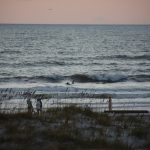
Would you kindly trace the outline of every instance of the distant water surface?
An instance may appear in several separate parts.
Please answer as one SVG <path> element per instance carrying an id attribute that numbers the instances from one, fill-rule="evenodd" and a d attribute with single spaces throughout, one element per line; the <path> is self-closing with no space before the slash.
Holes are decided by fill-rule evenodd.
<path id="1" fill-rule="evenodd" d="M 77 93 L 86 90 L 92 93 L 111 93 L 115 99 L 124 99 L 129 98 L 130 100 L 141 99 L 142 102 L 150 100 L 150 25 L 9 25 L 1 24 L 0 27 L 0 89 L 9 88 L 17 89 L 26 88 L 33 88 L 40 92 L 65 92 L 66 88 L 70 88 L 70 92 L 75 92 Z M 71 84 L 73 80 L 74 84 Z"/>

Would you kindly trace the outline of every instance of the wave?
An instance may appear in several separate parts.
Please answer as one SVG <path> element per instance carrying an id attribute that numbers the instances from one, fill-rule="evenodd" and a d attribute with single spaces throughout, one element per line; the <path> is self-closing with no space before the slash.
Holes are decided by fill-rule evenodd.
<path id="1" fill-rule="evenodd" d="M 12 77 L 0 78 L 0 82 L 35 82 L 39 81 L 54 82 L 58 82 L 62 79 L 61 78 L 60 76 L 35 76 L 31 77 L 23 76 L 19 76 L 15 77 Z"/>
<path id="2" fill-rule="evenodd" d="M 128 81 L 141 82 L 150 82 L 150 75 L 146 75 L 142 74 L 138 75 L 132 75 L 114 74 L 98 74 L 94 75 L 82 74 L 73 74 L 75 75 L 65 76 L 58 75 L 42 76 L 32 76 L 30 77 L 24 76 L 8 77 L 0 78 L 0 82 L 29 82 L 29 83 L 41 81 L 42 82 L 48 82 L 56 83 L 65 81 L 66 82 L 70 82 L 85 83 L 109 83 L 124 82 Z"/>
<path id="3" fill-rule="evenodd" d="M 15 50 L 11 50 L 7 49 L 9 50 L 0 51 L 0 54 L 20 54 L 22 52 Z"/>
<path id="4" fill-rule="evenodd" d="M 134 56 L 134 59 L 139 59 L 150 60 L 150 55 L 143 55 L 139 56 Z"/>
<path id="5" fill-rule="evenodd" d="M 125 81 L 127 80 L 127 76 L 121 75 L 111 74 L 113 75 L 108 74 L 94 75 L 77 74 L 73 75 L 69 77 L 76 82 L 83 82 L 81 83 L 88 82 L 98 82 L 109 83 L 118 82 Z"/>
<path id="6" fill-rule="evenodd" d="M 150 60 L 150 55 L 142 55 L 136 56 L 132 55 L 134 56 L 129 55 L 131 56 L 127 55 L 110 55 L 112 56 L 107 56 L 99 57 L 98 60 L 99 58 L 104 59 L 116 59 L 114 58 L 118 59 L 122 59 L 135 60 L 140 60 L 138 59 L 146 60 Z"/>
<path id="7" fill-rule="evenodd" d="M 32 67 L 39 66 L 37 67 L 42 66 L 50 66 L 48 65 L 57 66 L 62 66 L 66 65 L 66 63 L 62 61 L 40 61 L 42 62 L 39 61 L 35 62 L 37 61 L 33 62 L 29 62 L 15 63 L 8 63 L 10 62 L 5 63 L 1 63 L 0 66 L 5 67 Z"/>
<path id="8" fill-rule="evenodd" d="M 79 74 L 73 74 L 75 75 L 67 76 L 56 75 L 48 76 L 36 76 L 30 77 L 24 76 L 10 77 L 4 78 L 0 78 L 0 82 L 8 82 L 13 81 L 18 82 L 16 81 L 21 82 L 21 81 L 28 82 L 38 81 L 55 82 L 67 81 L 69 81 L 67 80 L 81 83 L 98 82 L 109 83 L 125 81 L 127 78 L 126 76 L 120 75 L 109 75 L 105 74 L 99 75 L 95 75 Z"/>
<path id="9" fill-rule="evenodd" d="M 140 74 L 141 75 L 136 75 L 130 76 L 129 75 L 128 80 L 132 80 L 138 82 L 150 82 L 150 75 Z"/>

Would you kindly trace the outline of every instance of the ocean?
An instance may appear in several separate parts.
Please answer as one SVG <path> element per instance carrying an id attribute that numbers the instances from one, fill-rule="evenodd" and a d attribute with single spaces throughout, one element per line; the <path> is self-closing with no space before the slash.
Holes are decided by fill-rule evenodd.
<path id="1" fill-rule="evenodd" d="M 111 94 L 113 102 L 116 103 L 115 108 L 126 109 L 143 109 L 150 110 L 150 25 L 27 25 L 29 24 L 21 25 L 17 24 L 13 25 L 9 24 L 0 24 L 0 90 L 11 89 L 15 91 L 36 90 L 36 93 L 56 93 L 61 94 L 66 92 L 74 94 L 73 101 L 80 94 L 85 92 L 89 95 L 100 94 Z M 97 99 L 93 99 L 92 101 L 97 101 Z"/>

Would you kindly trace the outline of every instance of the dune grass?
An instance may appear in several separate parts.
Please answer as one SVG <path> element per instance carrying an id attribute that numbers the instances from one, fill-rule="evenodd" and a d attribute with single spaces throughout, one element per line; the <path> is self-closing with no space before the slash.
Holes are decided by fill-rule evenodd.
<path id="1" fill-rule="evenodd" d="M 61 149 L 68 150 L 83 150 L 99 149 L 108 150 L 131 150 L 135 148 L 132 145 L 125 142 L 121 139 L 125 131 L 131 138 L 135 137 L 139 140 L 145 140 L 143 147 L 147 150 L 149 145 L 149 140 L 150 135 L 148 131 L 145 127 L 149 127 L 149 121 L 147 124 L 142 117 L 136 116 L 124 116 L 120 115 L 116 116 L 112 116 L 105 113 L 92 112 L 89 108 L 84 108 L 72 106 L 61 108 L 53 108 L 49 109 L 41 114 L 41 115 L 25 113 L 7 114 L 0 113 L 0 149 L 3 150 L 38 150 L 38 149 L 43 150 L 55 149 L 57 150 Z M 127 124 L 128 128 L 124 128 L 125 124 Z M 141 125 L 144 121 L 145 125 Z"/>

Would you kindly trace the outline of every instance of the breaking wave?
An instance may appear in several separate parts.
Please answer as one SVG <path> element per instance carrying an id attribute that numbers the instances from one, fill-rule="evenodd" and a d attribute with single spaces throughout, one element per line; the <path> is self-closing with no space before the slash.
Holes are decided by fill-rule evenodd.
<path id="1" fill-rule="evenodd" d="M 40 81 L 49 82 L 55 83 L 65 81 L 72 81 L 80 83 L 88 83 L 93 82 L 98 83 L 96 82 L 107 83 L 124 82 L 128 81 L 143 82 L 150 82 L 150 75 L 140 74 L 142 75 L 132 75 L 114 74 L 99 74 L 95 75 L 81 74 L 73 74 L 75 75 L 65 76 L 58 75 L 42 76 L 32 76 L 30 77 L 24 76 L 10 77 L 0 78 L 0 82 L 36 82 Z"/>

